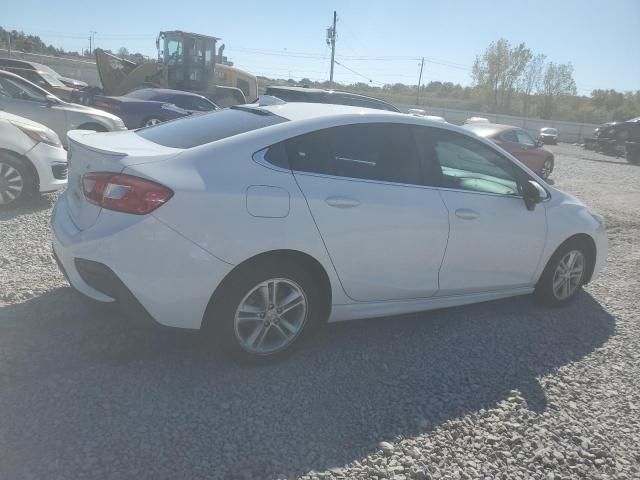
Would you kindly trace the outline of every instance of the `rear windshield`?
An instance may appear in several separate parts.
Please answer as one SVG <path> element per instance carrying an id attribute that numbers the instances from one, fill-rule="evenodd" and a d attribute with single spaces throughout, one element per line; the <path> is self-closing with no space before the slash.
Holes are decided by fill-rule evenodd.
<path id="1" fill-rule="evenodd" d="M 142 89 L 138 90 L 135 90 L 124 95 L 127 97 L 135 98 L 143 100 L 149 100 L 157 93 L 152 90 L 148 89 Z"/>
<path id="2" fill-rule="evenodd" d="M 155 143 L 168 147 L 185 149 L 202 145 L 250 131 L 285 122 L 287 119 L 267 111 L 248 107 L 237 106 L 231 108 L 193 116 L 137 130 L 136 133 L 142 137 Z"/>

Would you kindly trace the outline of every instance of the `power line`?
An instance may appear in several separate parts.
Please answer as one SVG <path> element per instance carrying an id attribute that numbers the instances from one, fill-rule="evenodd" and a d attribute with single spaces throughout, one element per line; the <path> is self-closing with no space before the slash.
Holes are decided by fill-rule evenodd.
<path id="1" fill-rule="evenodd" d="M 336 60 L 335 63 L 356 75 L 367 80 L 371 83 L 376 83 L 380 85 L 384 85 L 383 84 L 382 82 L 375 81 L 372 79 L 352 69 L 341 63 Z"/>

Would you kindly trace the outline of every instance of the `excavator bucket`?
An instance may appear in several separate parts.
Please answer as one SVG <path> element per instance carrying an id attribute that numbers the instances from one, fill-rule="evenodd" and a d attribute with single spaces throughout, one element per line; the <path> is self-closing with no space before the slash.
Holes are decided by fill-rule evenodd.
<path id="1" fill-rule="evenodd" d="M 165 65 L 155 62 L 146 62 L 138 64 L 134 62 L 124 59 L 108 53 L 101 49 L 95 50 L 97 68 L 103 88 L 103 94 L 111 96 L 120 96 L 142 86 L 166 88 L 168 86 L 167 69 Z"/>

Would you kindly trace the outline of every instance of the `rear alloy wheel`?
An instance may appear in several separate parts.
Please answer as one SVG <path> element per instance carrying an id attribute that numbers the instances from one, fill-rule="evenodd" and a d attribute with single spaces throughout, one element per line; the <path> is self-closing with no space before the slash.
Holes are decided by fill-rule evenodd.
<path id="1" fill-rule="evenodd" d="M 219 289 L 213 299 L 212 308 L 205 321 L 205 327 L 213 340 L 229 353 L 234 360 L 242 364 L 262 364 L 283 358 L 292 352 L 315 327 L 319 325 L 326 310 L 324 306 L 325 298 L 316 281 L 307 270 L 290 261 L 282 259 L 276 262 L 272 260 L 266 260 L 242 267 L 231 275 Z"/>
<path id="2" fill-rule="evenodd" d="M 9 155 L 4 155 L 0 157 L 0 208 L 8 209 L 16 207 L 21 203 L 32 193 L 33 187 L 33 179 L 26 165 L 19 159 Z"/>
<path id="3" fill-rule="evenodd" d="M 158 118 L 149 118 L 151 119 L 147 119 L 143 124 L 143 127 L 148 127 L 152 126 L 157 125 L 163 122 L 164 121 Z"/>
<path id="4" fill-rule="evenodd" d="M 587 250 L 582 242 L 572 241 L 564 244 L 556 251 L 549 261 L 538 283 L 535 293 L 536 297 L 544 303 L 554 306 L 560 306 L 570 301 L 584 284 L 590 260 Z"/>
<path id="5" fill-rule="evenodd" d="M 282 278 L 273 278 L 260 283 L 250 290 L 241 301 L 234 318 L 234 330 L 238 343 L 251 355 L 267 355 L 275 353 L 286 348 L 293 343 L 304 327 L 307 319 L 307 307 L 308 303 L 304 292 L 300 286 L 291 280 Z"/>
<path id="6" fill-rule="evenodd" d="M 551 158 L 547 158 L 544 162 L 542 167 L 541 170 L 541 176 L 544 180 L 548 179 L 550 175 L 553 170 L 554 164 L 553 160 Z"/>

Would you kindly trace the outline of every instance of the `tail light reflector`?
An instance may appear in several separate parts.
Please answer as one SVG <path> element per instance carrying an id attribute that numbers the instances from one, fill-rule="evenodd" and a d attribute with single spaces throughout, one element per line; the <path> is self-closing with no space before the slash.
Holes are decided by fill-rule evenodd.
<path id="1" fill-rule="evenodd" d="M 147 214 L 158 208 L 172 197 L 174 192 L 170 189 L 153 181 L 130 175 L 103 172 L 85 174 L 82 178 L 82 184 L 84 196 L 89 202 L 104 208 L 132 214 L 142 215 Z"/>

